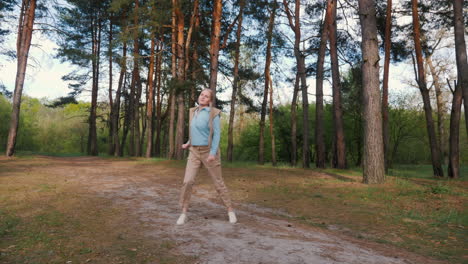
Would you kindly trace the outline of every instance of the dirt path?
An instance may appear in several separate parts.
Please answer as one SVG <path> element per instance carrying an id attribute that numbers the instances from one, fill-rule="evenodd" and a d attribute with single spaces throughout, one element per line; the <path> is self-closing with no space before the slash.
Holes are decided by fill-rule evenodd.
<path id="1" fill-rule="evenodd" d="M 127 210 L 129 219 L 147 239 L 163 240 L 168 239 L 176 242 L 176 250 L 182 254 L 196 256 L 200 263 L 244 263 L 248 264 L 265 263 L 271 264 L 276 263 L 390 263 L 438 263 L 438 262 L 386 245 L 350 238 L 333 231 L 305 226 L 279 218 L 270 210 L 252 205 L 237 205 L 237 211 L 239 222 L 234 225 L 228 223 L 225 210 L 216 198 L 214 188 L 209 189 L 197 188 L 193 196 L 188 223 L 182 226 L 175 226 L 179 211 L 178 202 L 180 170 L 133 162 L 90 158 L 55 158 L 55 166 L 45 168 L 51 173 L 67 173 L 70 179 L 83 187 L 91 195 L 111 199 L 114 206 Z"/>

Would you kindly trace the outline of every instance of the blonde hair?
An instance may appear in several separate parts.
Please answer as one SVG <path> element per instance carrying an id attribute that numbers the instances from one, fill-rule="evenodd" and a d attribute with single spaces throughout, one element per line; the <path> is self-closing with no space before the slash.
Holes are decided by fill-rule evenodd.
<path id="1" fill-rule="evenodd" d="M 209 105 L 211 108 L 214 100 L 214 94 L 213 90 L 212 90 L 208 88 L 204 88 L 200 93 L 200 94 L 205 91 L 211 92 L 210 93 L 210 101 Z"/>

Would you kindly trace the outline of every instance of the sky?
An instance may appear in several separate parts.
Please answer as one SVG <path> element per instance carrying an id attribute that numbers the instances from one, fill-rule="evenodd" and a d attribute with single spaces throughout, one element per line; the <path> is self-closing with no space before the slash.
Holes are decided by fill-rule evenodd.
<path id="1" fill-rule="evenodd" d="M 23 93 L 31 97 L 53 99 L 67 95 L 69 91 L 68 84 L 61 79 L 62 76 L 69 73 L 74 68 L 68 63 L 62 63 L 57 59 L 54 58 L 55 50 L 58 46 L 46 37 L 40 34 L 34 34 L 32 44 L 29 55 L 24 86 Z M 17 69 L 16 60 L 11 60 L 4 57 L 0 57 L 0 82 L 10 91 L 14 91 L 15 78 Z M 10 35 L 6 42 L 6 46 L 13 49 L 15 41 L 14 35 Z"/>

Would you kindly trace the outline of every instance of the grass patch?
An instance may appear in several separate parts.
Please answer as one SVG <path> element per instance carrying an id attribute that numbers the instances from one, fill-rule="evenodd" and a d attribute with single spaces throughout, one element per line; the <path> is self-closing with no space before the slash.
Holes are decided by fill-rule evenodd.
<path id="1" fill-rule="evenodd" d="M 433 175 L 433 170 L 431 165 L 423 164 L 409 165 L 405 165 L 399 164 L 401 165 L 394 165 L 392 169 L 390 167 L 388 175 L 391 176 L 407 178 L 431 179 L 431 180 L 435 179 Z M 468 180 L 468 166 L 462 165 L 460 168 L 460 179 L 456 179 L 459 180 L 464 181 Z M 448 172 L 447 171 L 447 166 L 443 166 L 444 173 Z"/>
<path id="2" fill-rule="evenodd" d="M 229 180 L 228 185 L 237 199 L 286 212 L 294 220 L 318 227 L 330 227 L 355 237 L 369 239 L 377 242 L 391 244 L 424 255 L 450 261 L 452 263 L 463 263 L 465 259 L 468 234 L 466 228 L 468 221 L 467 199 L 468 187 L 463 180 L 442 180 L 423 176 L 427 167 L 413 169 L 406 167 L 406 171 L 414 171 L 416 174 L 404 174 L 397 177 L 388 175 L 385 185 L 368 185 L 361 183 L 362 175 L 359 169 L 347 170 L 328 169 L 324 170 L 280 169 L 250 169 L 224 168 Z"/>
<path id="3" fill-rule="evenodd" d="M 174 243 L 168 240 L 146 239 L 135 224 L 129 223 L 126 211 L 122 208 L 115 208 L 110 200 L 89 195 L 78 182 L 69 181 L 66 169 L 58 172 L 54 170 L 43 172 L 54 167 L 53 162 L 43 167 L 47 162 L 42 158 L 38 157 L 30 159 L 14 159 L 2 164 L 2 169 L 0 173 L 0 200 L 2 205 L 0 209 L 0 263 L 69 263 L 138 263 L 164 263 L 168 264 L 185 263 L 193 263 L 197 261 L 192 257 L 180 256 L 173 251 Z"/>

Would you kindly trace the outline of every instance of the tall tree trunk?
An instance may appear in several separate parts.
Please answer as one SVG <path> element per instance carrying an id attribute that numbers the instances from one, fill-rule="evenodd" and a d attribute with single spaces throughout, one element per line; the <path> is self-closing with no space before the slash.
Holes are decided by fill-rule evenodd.
<path id="1" fill-rule="evenodd" d="M 140 131 L 140 100 L 142 92 L 142 85 L 140 77 L 140 69 L 139 62 L 140 58 L 139 49 L 139 34 L 140 30 L 139 25 L 139 0 L 135 0 L 134 15 L 134 33 L 133 37 L 134 51 L 134 76 L 135 80 L 134 85 L 135 85 L 133 105 L 133 125 L 132 127 L 133 135 L 132 139 L 134 148 L 134 153 L 132 153 L 136 156 L 141 156 Z"/>
<path id="2" fill-rule="evenodd" d="M 125 113 L 124 115 L 124 119 L 121 143 L 120 146 L 120 156 L 123 156 L 126 142 L 129 130 L 130 130 L 131 122 L 131 109 L 132 109 L 130 101 L 131 101 L 131 94 L 127 92 L 125 87 L 126 80 L 125 80 L 123 88 L 124 94 L 123 92 L 124 100 L 124 109 Z M 131 84 L 130 86 L 130 91 L 131 89 Z M 129 149 L 131 151 L 130 146 Z"/>
<path id="3" fill-rule="evenodd" d="M 297 67 L 297 71 L 300 77 L 301 83 L 302 98 L 303 108 L 303 137 L 302 160 L 302 164 L 303 168 L 310 168 L 309 130 L 309 115 L 308 117 L 309 108 L 307 88 L 306 77 L 305 60 L 305 56 L 300 50 L 301 35 L 300 24 L 300 0 L 295 0 L 295 10 L 294 17 L 291 13 L 286 0 L 283 0 L 287 15 L 289 24 L 295 35 L 294 50 L 294 54 L 296 59 Z"/>
<path id="4" fill-rule="evenodd" d="M 330 17 L 331 10 L 331 6 L 327 5 L 325 18 L 323 23 L 318 57 L 317 60 L 316 87 L 316 110 L 315 117 L 316 121 L 315 132 L 316 163 L 316 168 L 325 168 L 326 158 L 325 146 L 324 133 L 324 125 L 323 114 L 324 110 L 323 95 L 324 65 L 325 56 L 328 37 L 328 17 Z"/>
<path id="5" fill-rule="evenodd" d="M 174 85 L 172 85 L 170 92 L 170 98 L 169 102 L 170 108 L 170 116 L 168 138 L 169 136 L 169 147 L 168 158 L 172 159 L 175 158 L 175 153 L 174 130 L 175 117 L 176 103 L 176 97 L 175 92 L 176 89 Z M 177 22 L 175 9 L 174 7 L 172 14 L 172 24 L 171 47 L 172 54 L 171 59 L 171 72 L 173 83 L 175 79 L 176 81 L 177 75 L 177 28 L 176 30 Z"/>
<path id="6" fill-rule="evenodd" d="M 110 110 L 109 119 L 109 137 L 108 135 L 109 141 L 109 143 L 108 154 L 112 156 L 115 150 L 115 147 L 113 135 L 113 119 L 114 113 L 112 92 L 113 82 L 113 52 L 112 48 L 113 44 L 113 27 L 112 18 L 110 18 L 109 27 L 109 35 L 108 39 L 109 43 L 108 42 L 109 47 L 108 47 L 109 69 L 109 88 L 108 92 L 109 100 L 109 106 Z"/>
<path id="7" fill-rule="evenodd" d="M 346 160 L 346 152 L 344 128 L 342 107 L 340 75 L 337 48 L 337 27 L 336 20 L 337 4 L 336 0 L 329 0 L 328 3 L 331 9 L 328 20 L 329 31 L 330 51 L 332 74 L 333 106 L 334 137 L 333 166 L 335 168 L 344 169 L 347 167 Z"/>
<path id="8" fill-rule="evenodd" d="M 383 127 L 384 149 L 385 169 L 385 173 L 388 173 L 389 163 L 388 164 L 389 146 L 389 121 L 388 94 L 389 72 L 390 64 L 390 60 L 391 38 L 392 16 L 392 0 L 387 0 L 387 6 L 385 22 L 385 35 L 384 46 L 385 52 L 383 76 L 382 93 L 382 109 Z"/>
<path id="9" fill-rule="evenodd" d="M 23 0 L 22 3 L 18 29 L 17 44 L 17 49 L 16 53 L 17 57 L 17 71 L 15 81 L 15 86 L 9 131 L 6 152 L 6 156 L 10 157 L 14 155 L 19 122 L 20 110 L 22 93 L 23 89 L 28 57 L 32 38 L 33 24 L 34 24 L 36 5 L 36 0 Z"/>
<path id="10" fill-rule="evenodd" d="M 134 108 L 136 93 L 136 73 L 135 68 L 133 68 L 131 76 L 130 90 L 128 96 L 129 96 L 128 100 L 128 104 L 126 112 L 128 112 L 127 119 L 128 125 L 128 129 L 130 133 L 129 142 L 128 154 L 131 156 L 135 156 L 135 135 L 134 122 L 135 122 L 134 118 L 135 114 L 134 113 L 135 109 Z"/>
<path id="11" fill-rule="evenodd" d="M 461 108 L 463 97 L 461 86 L 456 84 L 455 85 L 453 93 L 452 107 L 451 112 L 450 124 L 449 147 L 449 157 L 448 176 L 451 178 L 459 178 L 460 174 L 459 149 L 459 132 L 461 112 Z"/>
<path id="12" fill-rule="evenodd" d="M 92 35 L 93 35 L 92 52 L 93 56 L 92 61 L 92 79 L 91 106 L 89 120 L 89 128 L 87 149 L 88 155 L 98 156 L 97 135 L 97 126 L 96 122 L 97 114 L 97 102 L 99 81 L 100 53 L 102 24 L 101 19 L 98 14 L 94 17 Z"/>
<path id="13" fill-rule="evenodd" d="M 290 160 L 291 166 L 295 167 L 297 164 L 297 119 L 296 115 L 297 111 L 297 97 L 299 89 L 300 82 L 300 78 L 298 73 L 296 73 L 296 79 L 295 79 L 293 95 L 291 106 L 291 162 Z"/>
<path id="14" fill-rule="evenodd" d="M 140 77 L 139 65 L 137 69 L 136 67 L 136 89 L 137 87 L 134 103 L 134 115 L 135 113 L 134 119 L 135 139 L 134 137 L 135 143 L 135 156 L 140 156 L 142 155 L 141 134 L 140 127 L 141 129 L 140 120 L 140 102 L 142 91 L 142 83 Z"/>
<path id="15" fill-rule="evenodd" d="M 146 117 L 146 122 L 148 127 L 146 131 L 147 144 L 145 157 L 150 158 L 152 153 L 153 147 L 153 128 L 152 124 L 154 112 L 153 110 L 154 100 L 154 82 L 153 82 L 155 63 L 155 39 L 154 28 L 151 33 L 151 39 L 150 58 L 148 78 L 148 93 L 146 105 L 147 106 Z"/>
<path id="16" fill-rule="evenodd" d="M 432 61 L 432 55 L 430 55 L 425 58 L 426 64 L 429 68 L 433 81 L 436 95 L 437 115 L 437 128 L 439 137 L 438 138 L 438 144 L 440 148 L 441 154 L 441 160 L 443 164 L 447 153 L 445 145 L 446 140 L 445 139 L 444 113 L 446 112 L 445 105 L 443 101 L 442 88 L 442 84 L 437 73 Z"/>
<path id="17" fill-rule="evenodd" d="M 270 68 L 272 57 L 271 51 L 273 32 L 276 10 L 277 6 L 274 2 L 272 11 L 270 12 L 270 16 L 267 35 L 267 45 L 265 65 L 264 73 L 265 79 L 262 104 L 261 111 L 261 117 L 259 127 L 260 130 L 259 135 L 259 150 L 258 163 L 262 165 L 264 164 L 264 135 L 265 125 L 266 109 L 268 101 L 268 97 L 270 81 L 271 78 L 270 73 Z"/>
<path id="18" fill-rule="evenodd" d="M 216 87 L 217 83 L 218 63 L 219 50 L 221 26 L 222 12 L 222 0 L 213 0 L 212 28 L 210 46 L 210 78 L 209 87 L 213 92 L 214 98 L 213 105 L 216 105 Z"/>
<path id="19" fill-rule="evenodd" d="M 270 100 L 269 105 L 270 103 L 269 115 L 270 129 L 271 145 L 272 165 L 275 166 L 277 165 L 276 156 L 276 147 L 274 129 L 274 125 L 273 106 L 273 83 L 270 74 L 269 74 L 268 78 L 270 81 L 269 87 L 270 91 Z"/>
<path id="20" fill-rule="evenodd" d="M 233 72 L 234 78 L 232 93 L 231 98 L 230 110 L 228 130 L 227 160 L 230 162 L 234 161 L 233 160 L 233 150 L 234 146 L 233 137 L 234 123 L 235 111 L 235 107 L 239 82 L 239 66 L 240 48 L 242 28 L 243 14 L 244 9 L 245 5 L 245 0 L 240 0 L 240 6 L 238 22 L 236 34 L 236 38 L 237 38 L 235 46 L 234 64 L 234 68 Z"/>
<path id="21" fill-rule="evenodd" d="M 112 127 L 112 131 L 114 146 L 114 156 L 120 156 L 119 124 L 120 110 L 120 102 L 122 87 L 124 86 L 124 82 L 126 74 L 126 63 L 127 43 L 124 41 L 122 51 L 122 60 L 120 64 L 121 69 L 120 72 L 119 80 L 114 103 L 112 107 L 113 108 L 112 123 L 113 123 Z"/>
<path id="22" fill-rule="evenodd" d="M 190 65 L 191 71 L 190 79 L 192 83 L 190 86 L 189 103 L 189 108 L 195 106 L 196 98 L 196 91 L 198 78 L 197 77 L 197 72 L 201 69 L 198 60 L 199 55 L 198 54 L 198 49 L 197 45 L 192 45 L 192 52 L 190 57 L 189 54 L 189 49 L 192 37 L 194 34 L 197 38 L 200 27 L 200 19 L 199 4 L 198 0 L 194 2 L 194 9 L 192 14 L 188 36 L 190 36 L 190 40 L 187 41 L 186 46 L 186 61 L 190 61 L 191 58 L 192 63 L 186 63 L 186 75 L 188 75 L 189 64 Z"/>
<path id="23" fill-rule="evenodd" d="M 156 124 L 156 130 L 155 151 L 155 156 L 160 158 L 161 154 L 161 131 L 162 127 L 161 112 L 162 105 L 161 94 L 161 89 L 162 69 L 161 71 L 162 65 L 162 44 L 161 46 L 158 50 L 157 68 L 156 73 L 157 77 L 156 108 L 156 117 L 157 115 Z"/>
<path id="24" fill-rule="evenodd" d="M 417 80 L 418 84 L 423 100 L 425 114 L 426 120 L 430 146 L 433 170 L 434 176 L 443 177 L 443 172 L 441 164 L 439 147 L 437 143 L 433 119 L 432 114 L 432 110 L 430 102 L 429 91 L 426 83 L 423 63 L 421 43 L 420 34 L 420 30 L 418 10 L 418 4 L 417 0 L 412 0 L 412 10 L 413 22 L 414 40 L 418 73 Z"/>
<path id="25" fill-rule="evenodd" d="M 465 117 L 466 133 L 468 139 L 468 71 L 467 50 L 465 40 L 465 28 L 463 12 L 463 0 L 453 0 L 454 12 L 454 27 L 456 55 L 457 67 L 457 71 L 459 79 L 459 84 L 461 87 L 463 95 Z"/>
<path id="26" fill-rule="evenodd" d="M 373 0 L 361 0 L 359 3 L 359 9 L 362 38 L 361 46 L 363 59 L 362 72 L 363 80 L 363 93 L 364 131 L 364 151 L 363 174 L 363 182 L 370 184 L 379 184 L 384 183 L 385 179 L 384 145 L 383 141 L 382 120 L 382 116 L 378 113 L 381 109 L 381 103 L 379 87 L 379 50 L 378 46 L 375 1 Z"/>
<path id="27" fill-rule="evenodd" d="M 174 0 L 175 11 L 177 22 L 177 39 L 178 67 L 177 78 L 180 85 L 185 87 L 187 77 L 186 74 L 190 65 L 189 61 L 191 43 L 192 37 L 198 14 L 199 2 L 198 0 L 194 0 L 192 14 L 186 40 L 184 38 L 184 28 L 185 24 L 184 20 L 184 16 L 180 8 L 178 0 Z M 180 160 L 183 159 L 183 150 L 180 146 L 184 143 L 185 135 L 185 94 L 186 90 L 184 87 L 177 96 L 178 108 L 177 133 L 176 136 L 176 159 Z"/>

